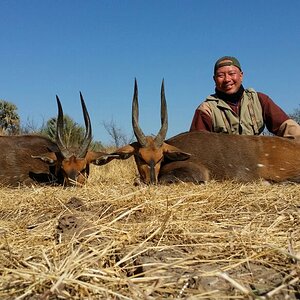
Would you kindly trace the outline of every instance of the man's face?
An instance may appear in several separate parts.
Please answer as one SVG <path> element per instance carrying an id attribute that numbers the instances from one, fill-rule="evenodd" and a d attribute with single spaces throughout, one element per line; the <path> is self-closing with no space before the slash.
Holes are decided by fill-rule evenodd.
<path id="1" fill-rule="evenodd" d="M 216 86 L 217 90 L 218 90 L 227 94 L 231 94 L 236 93 L 239 89 L 242 83 L 243 75 L 243 73 L 238 67 L 234 66 L 223 66 L 219 68 L 218 68 L 215 75 L 213 76 Z"/>

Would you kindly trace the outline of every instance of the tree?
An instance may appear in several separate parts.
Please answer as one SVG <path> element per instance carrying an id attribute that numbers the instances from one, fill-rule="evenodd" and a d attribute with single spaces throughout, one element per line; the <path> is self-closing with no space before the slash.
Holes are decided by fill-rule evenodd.
<path id="1" fill-rule="evenodd" d="M 293 113 L 289 114 L 289 117 L 295 121 L 299 124 L 300 124 L 300 108 L 296 108 Z"/>
<path id="2" fill-rule="evenodd" d="M 114 120 L 113 119 L 109 122 L 107 122 L 103 121 L 103 125 L 105 129 L 111 137 L 113 141 L 115 147 L 118 148 L 121 146 L 128 144 L 133 141 L 133 136 L 130 138 L 127 137 L 126 134 L 124 134 L 120 128 L 118 128 Z"/>
<path id="3" fill-rule="evenodd" d="M 71 118 L 67 115 L 64 115 L 63 120 L 64 120 L 63 137 L 63 141 L 67 148 L 68 147 L 72 146 L 79 147 L 84 138 L 85 132 L 85 127 L 77 123 Z M 58 118 L 54 117 L 49 119 L 46 123 L 46 125 L 42 127 L 41 132 L 43 134 L 47 136 L 52 140 L 55 141 L 56 139 L 56 125 L 57 119 Z M 92 150 L 97 151 L 103 150 L 103 147 L 100 141 L 92 141 L 90 147 Z"/>
<path id="4" fill-rule="evenodd" d="M 95 151 L 104 151 L 105 149 L 101 142 L 99 141 L 92 141 L 90 146 L 90 150 Z"/>
<path id="5" fill-rule="evenodd" d="M 20 128 L 20 133 L 23 134 L 32 134 L 41 133 L 43 126 L 42 127 L 40 126 L 32 119 L 27 118 L 26 123 L 21 125 Z"/>
<path id="6" fill-rule="evenodd" d="M 17 112 L 17 106 L 14 104 L 4 100 L 0 100 L 0 127 L 2 132 L 7 135 L 12 135 L 17 134 L 19 133 L 20 125 L 20 118 Z"/>
<path id="7" fill-rule="evenodd" d="M 68 147 L 73 146 L 79 146 L 84 137 L 85 132 L 85 128 L 77 123 L 71 118 L 67 115 L 64 115 L 63 119 L 64 121 L 63 136 L 63 140 L 64 144 Z M 46 125 L 42 128 L 41 133 L 47 136 L 52 140 L 55 141 L 56 139 L 56 123 L 57 119 L 58 118 L 54 117 L 49 119 L 46 123 Z"/>

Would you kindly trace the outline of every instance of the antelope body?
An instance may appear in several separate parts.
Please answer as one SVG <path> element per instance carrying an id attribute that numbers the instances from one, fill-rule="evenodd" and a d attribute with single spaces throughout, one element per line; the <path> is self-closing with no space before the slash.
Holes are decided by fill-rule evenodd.
<path id="1" fill-rule="evenodd" d="M 126 159 L 132 155 L 134 156 L 141 180 L 146 183 L 171 183 L 181 181 L 198 183 L 210 180 L 233 180 L 247 182 L 262 179 L 272 182 L 278 182 L 287 181 L 300 182 L 300 142 L 290 139 L 272 136 L 259 136 L 233 135 L 205 132 L 186 132 L 165 140 L 168 125 L 167 116 L 167 109 L 164 91 L 164 81 L 161 90 L 161 128 L 156 137 L 145 136 L 138 124 L 138 94 L 136 80 L 132 108 L 132 123 L 137 142 L 125 146 L 117 150 L 113 154 L 118 155 L 118 159 Z"/>
<path id="2" fill-rule="evenodd" d="M 49 138 L 45 137 L 32 135 L 20 136 L 0 136 L 0 143 L 1 150 L 0 155 L 0 184 L 15 186 L 22 184 L 28 185 L 35 182 L 42 183 L 56 183 L 66 185 L 80 185 L 84 183 L 89 176 L 90 166 L 90 162 L 99 165 L 108 163 L 114 157 L 102 152 L 89 151 L 88 148 L 92 139 L 91 123 L 82 94 L 80 93 L 81 102 L 86 130 L 83 141 L 79 147 L 66 147 L 63 141 L 63 112 L 60 100 L 56 95 L 58 109 L 56 141 L 52 142 Z"/>
<path id="3" fill-rule="evenodd" d="M 192 179 L 192 181 L 206 181 L 211 179 L 220 180 L 234 180 L 246 182 L 253 181 L 261 178 L 270 182 L 278 182 L 287 181 L 300 182 L 300 156 L 296 154 L 300 152 L 300 144 L 291 139 L 273 136 L 259 136 L 233 135 L 205 132 L 195 132 L 183 133 L 169 139 L 165 143 L 179 148 L 183 151 L 190 153 L 191 155 L 189 159 L 185 161 L 175 161 L 163 162 L 160 175 L 160 179 L 167 182 L 178 178 L 179 180 Z"/>
<path id="4" fill-rule="evenodd" d="M 55 152 L 59 151 L 56 144 L 46 137 L 31 135 L 25 135 L 21 136 L 0 136 L 0 185 L 18 186 L 19 184 L 29 185 L 35 182 L 48 183 L 62 181 L 62 174 L 58 172 L 55 176 L 55 171 L 53 167 L 50 167 L 41 160 L 37 160 L 31 157 L 33 155 L 38 155 L 46 152 L 50 149 Z"/>

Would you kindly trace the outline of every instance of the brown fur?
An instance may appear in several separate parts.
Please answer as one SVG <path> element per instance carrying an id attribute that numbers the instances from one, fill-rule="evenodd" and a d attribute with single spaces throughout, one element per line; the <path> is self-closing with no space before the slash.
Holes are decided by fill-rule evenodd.
<path id="1" fill-rule="evenodd" d="M 98 152 L 88 151 L 84 158 L 77 158 L 73 156 L 67 159 L 62 157 L 61 153 L 56 144 L 46 137 L 34 135 L 23 135 L 19 136 L 0 136 L 0 184 L 9 186 L 30 185 L 34 183 L 74 185 L 84 183 L 89 174 L 89 164 L 92 163 L 98 165 L 102 165 L 107 163 L 113 159 L 111 156 L 103 152 Z"/>
<path id="2" fill-rule="evenodd" d="M 119 159 L 126 159 L 132 155 L 134 155 L 141 179 L 146 183 L 171 183 L 181 181 L 198 183 L 210 180 L 234 180 L 242 182 L 249 182 L 261 179 L 271 182 L 280 182 L 287 181 L 300 182 L 300 158 L 297 154 L 300 150 L 300 143 L 290 139 L 272 136 L 243 136 L 201 132 L 186 132 L 173 137 L 165 141 L 160 148 L 154 148 L 151 137 L 147 137 L 148 141 L 148 146 L 142 147 L 136 142 L 116 150 L 113 154 L 117 154 Z"/>
<path id="3" fill-rule="evenodd" d="M 220 180 L 228 179 L 246 182 L 256 180 L 260 178 L 272 182 L 278 182 L 287 181 L 300 182 L 300 158 L 297 154 L 300 150 L 300 144 L 294 140 L 290 139 L 272 136 L 242 136 L 213 133 L 199 132 L 187 132 L 173 137 L 166 141 L 167 144 L 178 147 L 183 151 L 190 153 L 191 155 L 187 162 L 192 162 L 201 167 L 208 172 L 209 176 L 202 176 L 207 180 L 211 179 Z M 168 173 L 162 167 L 161 177 Z M 173 165 L 173 169 L 176 169 L 176 165 Z"/>
<path id="4" fill-rule="evenodd" d="M 59 149 L 57 152 L 50 151 L 52 152 L 41 153 L 38 155 L 32 155 L 32 158 L 43 161 L 44 164 L 47 164 L 54 169 L 55 176 L 59 178 L 59 183 L 68 186 L 76 185 L 80 186 L 84 184 L 89 176 L 90 168 L 90 164 L 92 163 L 96 165 L 103 165 L 111 161 L 115 157 L 103 152 L 87 151 L 84 157 L 78 157 L 75 150 L 79 150 L 76 148 L 69 148 L 68 151 L 72 153 L 69 157 L 64 157 Z M 71 149 L 74 149 L 74 152 L 71 152 Z"/>
<path id="5" fill-rule="evenodd" d="M 34 182 L 51 183 L 57 183 L 65 185 L 80 185 L 84 184 L 89 175 L 90 168 L 90 164 L 102 165 L 111 161 L 114 157 L 102 152 L 87 151 L 92 140 L 92 132 L 90 120 L 82 94 L 80 93 L 81 102 L 86 129 L 86 133 L 82 142 L 78 147 L 66 147 L 63 141 L 63 110 L 58 96 L 56 96 L 58 108 L 57 126 L 56 139 L 55 143 L 45 137 L 29 135 L 25 136 L 0 136 L 0 183 L 7 185 L 16 186 L 22 184 L 28 185 Z"/>
<path id="6" fill-rule="evenodd" d="M 47 149 L 51 151 L 41 152 L 36 155 L 31 155 L 32 158 L 42 161 L 54 169 L 54 173 L 56 177 L 59 175 L 58 182 L 67 185 L 80 185 L 84 184 L 89 175 L 90 167 L 91 163 L 99 165 L 108 163 L 111 159 L 107 153 L 101 152 L 87 151 L 92 140 L 92 131 L 90 118 L 82 95 L 80 91 L 80 98 L 85 124 L 85 128 L 86 130 L 85 135 L 80 145 L 76 147 L 67 147 L 63 140 L 63 127 L 64 129 L 63 111 L 61 103 L 57 95 L 56 97 L 58 108 L 56 139 L 57 150 Z"/>
<path id="7" fill-rule="evenodd" d="M 23 184 L 29 185 L 35 182 L 48 182 L 60 180 L 60 174 L 55 175 L 52 169 L 48 165 L 41 161 L 33 158 L 31 156 L 46 152 L 50 149 L 53 151 L 58 151 L 56 144 L 46 137 L 30 135 L 26 135 L 22 136 L 0 136 L 0 183 L 5 185 L 16 186 Z"/>

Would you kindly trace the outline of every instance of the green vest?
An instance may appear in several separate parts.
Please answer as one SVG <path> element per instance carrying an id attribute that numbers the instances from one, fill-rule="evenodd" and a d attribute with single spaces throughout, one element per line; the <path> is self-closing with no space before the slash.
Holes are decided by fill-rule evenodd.
<path id="1" fill-rule="evenodd" d="M 259 135 L 264 129 L 264 122 L 262 113 L 262 109 L 257 93 L 254 89 L 250 88 L 244 91 L 240 107 L 240 116 L 236 115 L 234 111 L 230 107 L 224 100 L 220 99 L 215 95 L 208 96 L 205 101 L 209 106 L 211 110 L 212 123 L 214 132 L 222 133 L 250 135 Z"/>

